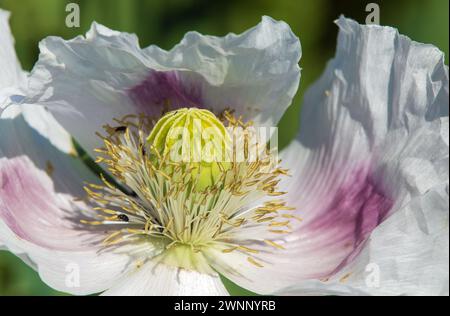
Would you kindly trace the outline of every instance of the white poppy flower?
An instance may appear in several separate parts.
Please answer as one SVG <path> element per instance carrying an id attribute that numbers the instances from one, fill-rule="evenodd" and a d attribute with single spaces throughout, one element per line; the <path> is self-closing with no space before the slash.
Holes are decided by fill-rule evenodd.
<path id="1" fill-rule="evenodd" d="M 169 52 L 153 46 L 141 50 L 134 35 L 113 31 L 95 23 L 86 36 L 67 41 L 51 36 L 40 43 L 41 55 L 28 80 L 17 63 L 5 12 L 0 11 L 1 65 L 0 98 L 7 107 L 0 121 L 0 155 L 0 244 L 37 269 L 43 281 L 58 290 L 74 294 L 137 295 L 227 295 L 219 274 L 259 294 L 448 294 L 448 68 L 444 65 L 442 53 L 432 46 L 415 43 L 388 27 L 363 26 L 342 17 L 338 22 L 340 29 L 337 56 L 330 62 L 322 78 L 310 90 L 303 103 L 301 128 L 298 138 L 283 151 L 281 165 L 275 164 L 269 151 L 253 162 L 232 160 L 228 165 L 168 163 L 164 152 L 172 146 L 167 137 L 176 126 L 187 125 L 191 131 L 193 118 L 222 132 L 224 122 L 235 127 L 274 126 L 290 104 L 299 84 L 300 42 L 287 25 L 264 16 L 260 24 L 240 35 L 230 34 L 222 38 L 190 33 Z M 73 147 L 70 135 L 105 169 L 101 177 L 79 159 L 80 151 Z M 206 178 L 206 187 L 196 185 Z"/>

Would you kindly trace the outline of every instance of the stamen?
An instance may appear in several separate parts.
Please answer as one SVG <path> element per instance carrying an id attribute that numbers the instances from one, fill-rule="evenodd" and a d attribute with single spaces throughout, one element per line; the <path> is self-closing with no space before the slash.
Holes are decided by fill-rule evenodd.
<path id="1" fill-rule="evenodd" d="M 273 241 L 269 240 L 264 240 L 264 242 L 270 246 L 280 249 L 285 249 L 284 247 L 278 244 Z"/>
<path id="2" fill-rule="evenodd" d="M 238 161 L 235 154 L 230 155 L 231 161 L 214 164 L 214 181 L 199 190 L 198 184 L 202 175 L 201 163 L 194 165 L 189 163 L 172 161 L 167 152 L 162 152 L 148 141 L 147 137 L 158 122 L 143 115 L 137 116 L 129 115 L 121 119 L 116 119 L 117 126 L 104 125 L 106 135 L 99 135 L 105 146 L 96 150 L 99 155 L 97 161 L 105 165 L 108 171 L 121 188 L 101 175 L 103 185 L 87 184 L 84 189 L 89 200 L 97 205 L 94 209 L 98 214 L 91 220 L 82 219 L 81 223 L 87 225 L 108 225 L 108 234 L 103 241 L 104 246 L 119 246 L 126 243 L 146 241 L 153 244 L 157 239 L 165 252 L 180 247 L 189 246 L 182 249 L 198 254 L 209 247 L 219 247 L 223 253 L 238 252 L 248 256 L 247 261 L 255 267 L 264 267 L 256 258 L 260 251 L 244 245 L 249 245 L 237 234 L 253 227 L 263 227 L 268 234 L 248 241 L 256 241 L 274 249 L 283 250 L 283 246 L 271 240 L 270 234 L 287 234 L 291 232 L 290 220 L 302 221 L 298 216 L 283 213 L 292 210 L 283 200 L 270 198 L 274 196 L 281 196 L 286 193 L 277 191 L 281 176 L 288 176 L 288 171 L 278 167 L 279 161 L 267 150 L 257 150 L 259 154 L 255 161 Z M 244 123 L 241 117 L 236 118 L 229 112 L 223 112 L 224 122 L 231 129 L 243 128 L 245 133 L 239 136 L 246 139 L 251 136 L 252 122 Z M 256 152 L 252 146 L 261 146 L 245 140 L 244 156 L 248 158 L 250 152 Z M 254 203 L 262 199 L 267 200 L 262 206 L 254 207 Z M 172 253 L 169 259 L 171 263 L 176 262 L 176 256 Z M 218 119 L 212 114 L 205 113 L 209 120 Z M 155 132 L 158 139 L 163 136 Z"/>
<path id="3" fill-rule="evenodd" d="M 248 262 L 249 262 L 255 266 L 260 268 L 264 267 L 263 265 L 251 257 L 247 257 Z"/>

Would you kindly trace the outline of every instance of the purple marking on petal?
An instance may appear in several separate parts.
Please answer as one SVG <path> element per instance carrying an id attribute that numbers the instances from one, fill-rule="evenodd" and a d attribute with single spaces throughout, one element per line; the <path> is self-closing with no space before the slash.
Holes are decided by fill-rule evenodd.
<path id="1" fill-rule="evenodd" d="M 81 243 L 81 232 L 75 230 L 76 224 L 68 218 L 72 213 L 66 199 L 54 192 L 52 181 L 44 172 L 36 168 L 32 162 L 25 156 L 9 159 L 4 158 L 0 160 L 0 218 L 17 237 L 48 249 L 71 250 L 80 249 L 84 247 Z"/>
<path id="2" fill-rule="evenodd" d="M 324 234 L 326 238 L 321 239 L 320 245 L 314 245 L 317 247 L 328 247 L 337 251 L 342 251 L 344 255 L 342 260 L 334 270 L 325 276 L 332 275 L 340 270 L 348 264 L 359 254 L 372 231 L 387 218 L 394 204 L 394 202 L 383 189 L 380 183 L 368 168 L 360 168 L 350 175 L 345 182 L 334 192 L 330 192 L 331 196 L 330 202 L 318 216 L 302 228 L 313 234 Z"/>
<path id="3" fill-rule="evenodd" d="M 162 110 L 167 108 L 171 110 L 186 107 L 203 107 L 203 103 L 201 95 L 201 87 L 183 81 L 178 71 L 158 71 L 152 70 L 144 80 L 138 85 L 129 90 L 130 97 L 143 113 L 153 116 L 159 116 Z"/>
<path id="4" fill-rule="evenodd" d="M 46 189 L 33 177 L 29 173 L 31 166 L 24 160 L 20 158 L 11 160 L 4 160 L 0 168 L 0 217 L 17 236 L 23 239 L 30 240 L 32 238 L 24 228 L 26 224 L 39 219 L 40 213 L 44 209 L 50 209 L 46 201 L 51 201 L 52 199 Z"/>

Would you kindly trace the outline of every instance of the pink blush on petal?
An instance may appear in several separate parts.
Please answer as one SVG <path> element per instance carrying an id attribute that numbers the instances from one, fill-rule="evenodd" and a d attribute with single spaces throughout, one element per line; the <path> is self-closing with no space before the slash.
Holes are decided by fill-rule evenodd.
<path id="1" fill-rule="evenodd" d="M 32 239 L 24 227 L 28 224 L 33 225 L 32 222 L 38 223 L 42 221 L 41 217 L 45 211 L 53 212 L 52 206 L 48 203 L 55 198 L 50 194 L 47 181 L 39 182 L 36 178 L 37 175 L 32 172 L 34 167 L 30 161 L 24 157 L 20 157 L 9 160 L 4 159 L 0 166 L 0 216 L 14 233 L 19 237 L 28 240 Z M 54 217 L 45 215 L 46 223 Z"/>
<path id="2" fill-rule="evenodd" d="M 45 172 L 37 169 L 27 157 L 23 156 L 10 159 L 0 159 L 0 217 L 15 235 L 34 244 L 50 249 L 69 249 L 73 250 L 81 246 L 79 237 L 81 232 L 76 230 L 76 223 L 72 220 L 77 210 L 73 210 L 69 201 L 69 197 L 60 195 L 54 192 L 52 181 Z"/>
<path id="3" fill-rule="evenodd" d="M 388 216 L 394 205 L 393 199 L 383 190 L 382 185 L 371 172 L 361 169 L 354 173 L 348 182 L 341 187 L 335 196 L 333 201 L 337 214 L 342 214 L 341 220 L 343 232 L 342 236 L 348 239 L 347 245 L 352 244 L 350 252 L 336 270 L 337 271 L 353 261 L 355 257 L 359 254 L 368 238 L 375 228 L 379 226 Z M 350 212 L 344 212 L 347 208 Z"/>
<path id="4" fill-rule="evenodd" d="M 130 97 L 139 108 L 140 111 L 151 116 L 159 116 L 162 110 L 166 108 L 173 110 L 174 109 L 186 107 L 195 107 L 199 108 L 203 107 L 202 95 L 200 86 L 196 86 L 191 83 L 184 82 L 178 71 L 160 71 L 152 70 L 142 82 L 128 91 Z"/>
<path id="5" fill-rule="evenodd" d="M 312 252 L 319 251 L 324 255 L 331 255 L 327 265 L 328 269 L 314 276 L 318 278 L 328 277 L 336 273 L 349 264 L 360 252 L 373 230 L 387 218 L 394 206 L 394 201 L 385 191 L 382 185 L 370 168 L 363 167 L 356 169 L 348 175 L 344 181 L 331 189 L 326 200 L 316 203 L 317 211 L 310 219 L 305 211 L 305 222 L 299 229 L 298 233 L 303 235 L 310 246 Z"/>
<path id="6" fill-rule="evenodd" d="M 385 219 L 393 205 L 393 201 L 388 196 L 381 188 L 380 184 L 376 181 L 372 175 L 363 168 L 352 173 L 348 179 L 333 192 L 331 201 L 321 215 L 308 225 L 309 228 L 315 230 L 330 229 L 337 226 L 341 228 L 347 234 L 352 236 L 356 244 L 360 243 L 377 226 Z"/>

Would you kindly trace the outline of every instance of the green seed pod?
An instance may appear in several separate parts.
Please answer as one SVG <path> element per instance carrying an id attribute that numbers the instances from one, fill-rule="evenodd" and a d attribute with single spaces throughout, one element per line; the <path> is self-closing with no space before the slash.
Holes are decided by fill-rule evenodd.
<path id="1" fill-rule="evenodd" d="M 162 156 L 167 158 L 170 162 L 181 163 L 189 169 L 192 175 L 197 181 L 196 189 L 203 190 L 216 183 L 222 174 L 221 170 L 225 170 L 229 168 L 228 149 L 231 143 L 231 139 L 225 127 L 219 119 L 211 112 L 207 110 L 194 108 L 183 108 L 165 114 L 155 125 L 146 141 Z"/>

